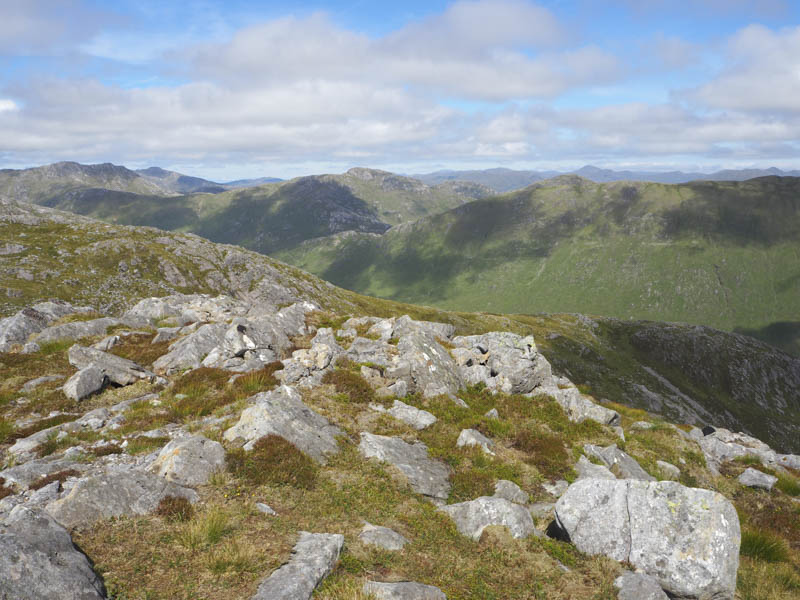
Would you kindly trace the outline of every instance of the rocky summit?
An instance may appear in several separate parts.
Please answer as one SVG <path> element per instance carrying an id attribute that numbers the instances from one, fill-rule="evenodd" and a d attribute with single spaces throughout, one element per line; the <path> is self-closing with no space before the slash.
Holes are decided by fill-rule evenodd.
<path id="1" fill-rule="evenodd" d="M 686 422 L 619 402 L 625 396 L 595 393 L 574 363 L 548 359 L 543 350 L 550 333 L 563 336 L 566 329 L 523 329 L 524 320 L 443 312 L 355 296 L 266 258 L 249 266 L 244 253 L 177 236 L 212 262 L 202 276 L 215 283 L 213 289 L 164 289 L 165 294 L 119 294 L 121 279 L 101 296 L 87 290 L 75 300 L 36 295 L 25 305 L 10 306 L 0 324 L 0 598 L 404 599 L 522 599 L 675 598 L 685 600 L 751 599 L 756 588 L 779 600 L 793 598 L 800 587 L 800 458 L 791 448 L 727 426 L 737 419 L 695 402 Z M 28 216 L 50 222 L 60 213 L 13 207 L 15 228 Z M 174 238 L 147 245 L 138 230 L 124 230 L 134 247 L 160 253 Z M 597 360 L 607 372 L 632 377 L 618 362 Z M 95 231 L 94 250 L 113 246 L 102 227 Z M 198 270 L 176 257 L 174 277 Z M 780 442 L 792 430 L 764 423 Z M 73 232 L 99 225 L 66 219 Z M 72 256 L 64 256 L 60 269 L 73 268 Z M 139 291 L 158 290 L 153 281 Z"/>

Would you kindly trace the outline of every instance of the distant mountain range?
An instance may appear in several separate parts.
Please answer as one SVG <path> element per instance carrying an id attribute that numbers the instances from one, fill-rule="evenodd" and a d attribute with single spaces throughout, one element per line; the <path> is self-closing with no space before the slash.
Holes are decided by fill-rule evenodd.
<path id="1" fill-rule="evenodd" d="M 410 175 L 430 185 L 451 181 L 467 181 L 482 184 L 500 193 L 521 189 L 533 183 L 566 174 L 574 174 L 597 183 L 604 183 L 616 181 L 644 181 L 675 184 L 701 180 L 724 181 L 739 181 L 766 176 L 789 176 L 800 177 L 800 170 L 784 171 L 776 168 L 760 169 L 722 170 L 710 174 L 675 171 L 665 172 L 637 171 L 616 171 L 587 165 L 578 170 L 569 172 L 551 171 L 517 170 L 502 168 L 457 171 L 451 170 L 442 170 L 430 173 Z"/>

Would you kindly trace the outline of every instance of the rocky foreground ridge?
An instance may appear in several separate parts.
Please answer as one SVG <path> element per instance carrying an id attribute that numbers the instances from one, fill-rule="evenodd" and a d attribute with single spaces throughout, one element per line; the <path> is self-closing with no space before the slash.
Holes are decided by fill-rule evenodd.
<path id="1" fill-rule="evenodd" d="M 457 337 L 453 325 L 411 319 L 337 316 L 306 300 L 279 307 L 222 296 L 180 294 L 142 300 L 117 317 L 58 301 L 41 302 L 0 321 L 0 367 L 4 375 L 0 447 L 5 464 L 0 482 L 0 598 L 238 597 L 263 599 L 352 598 L 627 598 L 734 599 L 743 538 L 766 526 L 786 551 L 788 593 L 797 569 L 800 455 L 778 453 L 756 438 L 724 429 L 679 427 L 650 414 L 595 400 L 554 371 L 531 337 L 500 331 Z M 767 586 L 762 570 L 748 562 L 745 586 Z"/>

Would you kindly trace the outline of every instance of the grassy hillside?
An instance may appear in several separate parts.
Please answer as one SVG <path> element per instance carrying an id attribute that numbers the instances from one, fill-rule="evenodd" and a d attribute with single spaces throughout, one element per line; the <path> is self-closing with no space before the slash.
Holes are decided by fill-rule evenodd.
<path id="1" fill-rule="evenodd" d="M 500 197 L 476 201 L 450 211 L 395 228 L 380 237 L 349 234 L 309 242 L 276 256 L 348 289 L 405 302 L 432 304 L 449 309 L 516 313 L 587 312 L 615 317 L 698 323 L 724 329 L 760 330 L 778 322 L 788 323 L 780 332 L 800 320 L 800 179 L 770 177 L 741 182 L 695 182 L 687 184 L 623 183 L 595 184 L 575 176 L 564 176 Z"/>

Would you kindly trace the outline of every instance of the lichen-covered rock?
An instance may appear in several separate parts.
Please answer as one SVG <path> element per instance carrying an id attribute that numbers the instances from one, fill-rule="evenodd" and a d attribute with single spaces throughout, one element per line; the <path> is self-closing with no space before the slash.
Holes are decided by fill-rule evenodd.
<path id="1" fill-rule="evenodd" d="M 89 560 L 74 545 L 68 532 L 46 513 L 17 505 L 0 525 L 0 598 L 12 600 L 60 600 L 69 598 L 75 600 L 98 600 L 106 598 L 106 591 L 102 581 L 95 573 Z"/>
<path id="2" fill-rule="evenodd" d="M 97 367 L 93 364 L 90 365 L 80 370 L 68 379 L 62 388 L 65 395 L 72 400 L 78 401 L 88 396 L 101 390 L 106 382 L 106 375 Z"/>
<path id="3" fill-rule="evenodd" d="M 225 465 L 225 452 L 222 445 L 201 435 L 196 435 L 188 437 L 180 438 L 171 441 L 162 449 L 150 468 L 153 472 L 169 481 L 185 486 L 194 487 L 205 484 L 213 472 L 223 469 Z"/>
<path id="4" fill-rule="evenodd" d="M 741 457 L 751 456 L 756 457 L 766 464 L 777 462 L 778 456 L 768 445 L 753 437 L 743 433 L 735 433 L 723 428 L 718 428 L 705 435 L 699 436 L 697 440 L 705 456 L 707 464 L 713 471 L 717 471 L 721 463 Z"/>
<path id="5" fill-rule="evenodd" d="M 675 482 L 648 482 L 637 480 L 608 480 L 587 479 L 576 481 L 556 503 L 556 522 L 578 549 L 588 554 L 603 554 L 619 561 L 628 561 L 638 569 L 656 578 L 663 589 L 673 598 L 730 600 L 734 597 L 741 534 L 737 513 L 732 504 L 720 494 L 707 490 L 687 488 Z"/>
<path id="6" fill-rule="evenodd" d="M 579 480 L 584 479 L 616 479 L 616 477 L 605 465 L 598 465 L 591 462 L 584 456 L 581 456 L 575 466 L 575 470 L 577 471 Z"/>
<path id="7" fill-rule="evenodd" d="M 459 375 L 456 363 L 445 348 L 433 336 L 420 331 L 407 334 L 400 338 L 397 348 L 403 362 L 408 365 L 408 375 L 401 378 L 405 380 L 411 393 L 420 392 L 426 397 L 431 397 L 444 394 L 453 395 L 464 385 Z"/>
<path id="8" fill-rule="evenodd" d="M 378 600 L 447 600 L 445 594 L 437 587 L 409 581 L 404 582 L 388 583 L 368 581 L 364 583 L 362 590 L 364 594 L 370 594 Z"/>
<path id="9" fill-rule="evenodd" d="M 344 544 L 344 537 L 339 534 L 328 534 L 301 532 L 299 542 L 294 546 L 291 559 L 262 582 L 252 600 L 309 600 L 314 590 L 319 584 L 335 567 Z"/>
<path id="10" fill-rule="evenodd" d="M 209 323 L 199 327 L 193 332 L 170 345 L 168 352 L 156 360 L 153 364 L 154 371 L 163 375 L 170 375 L 183 370 L 199 368 L 207 355 L 218 346 L 226 330 L 226 325 L 222 323 Z"/>
<path id="11" fill-rule="evenodd" d="M 250 450 L 259 438 L 272 434 L 282 437 L 319 463 L 325 464 L 329 455 L 338 453 L 339 449 L 336 437 L 344 433 L 337 427 L 303 403 L 300 395 L 294 388 L 284 385 L 274 390 L 257 394 L 251 398 L 252 405 L 243 411 L 237 424 L 224 432 L 224 439 L 231 441 L 240 438 L 246 442 L 243 448 Z"/>
<path id="12" fill-rule="evenodd" d="M 32 340 L 37 344 L 59 340 L 75 340 L 86 337 L 104 335 L 108 327 L 118 325 L 122 322 L 116 318 L 104 317 L 87 321 L 78 321 L 47 327 L 36 335 Z"/>
<path id="13" fill-rule="evenodd" d="M 12 316 L 0 319 L 0 352 L 8 352 L 13 346 L 24 344 L 30 336 L 43 330 L 53 322 L 61 317 L 77 312 L 87 312 L 88 308 L 76 308 L 62 300 L 54 302 L 42 302 L 21 310 Z"/>
<path id="14" fill-rule="evenodd" d="M 400 534 L 389 528 L 381 526 L 376 526 L 366 522 L 358 537 L 361 542 L 367 545 L 373 545 L 387 550 L 394 551 L 401 550 L 410 541 Z"/>
<path id="15" fill-rule="evenodd" d="M 367 432 L 362 432 L 358 451 L 367 458 L 376 458 L 381 461 L 389 463 L 401 471 L 407 478 L 412 489 L 418 493 L 437 499 L 446 500 L 449 494 L 450 487 L 449 478 L 450 471 L 445 464 L 428 456 L 427 447 L 420 442 L 409 444 L 398 438 L 375 435 Z"/>
<path id="16" fill-rule="evenodd" d="M 524 505 L 527 504 L 529 497 L 517 484 L 507 480 L 500 480 L 495 483 L 494 490 L 495 491 L 494 496 L 496 497 L 503 498 L 511 502 Z"/>
<path id="17" fill-rule="evenodd" d="M 109 381 L 121 386 L 129 385 L 142 380 L 152 382 L 159 380 L 158 376 L 132 361 L 109 353 L 75 344 L 68 351 L 69 363 L 80 370 L 93 365 L 103 373 Z"/>
<path id="18" fill-rule="evenodd" d="M 582 395 L 578 389 L 574 387 L 561 388 L 556 387 L 544 388 L 540 391 L 553 396 L 566 413 L 569 419 L 574 422 L 580 423 L 588 419 L 593 420 L 605 425 L 616 426 L 620 421 L 620 415 L 615 411 L 599 405 L 593 402 L 588 398 Z"/>
<path id="19" fill-rule="evenodd" d="M 186 498 L 192 502 L 196 502 L 198 497 L 195 491 L 170 482 L 159 476 L 143 471 L 133 469 L 113 468 L 103 473 L 78 480 L 69 493 L 64 497 L 47 505 L 46 510 L 55 519 L 65 527 L 69 528 L 89 526 L 97 520 L 126 515 L 143 515 L 154 511 L 165 496 L 177 496 Z"/>
<path id="20" fill-rule="evenodd" d="M 770 491 L 774 485 L 778 480 L 778 478 L 753 468 L 747 468 L 737 479 L 739 483 L 748 487 Z"/>
<path id="21" fill-rule="evenodd" d="M 615 579 L 614 584 L 618 591 L 618 600 L 670 600 L 664 592 L 655 578 L 643 573 L 634 573 L 627 570 L 624 574 Z"/>
<path id="22" fill-rule="evenodd" d="M 500 525 L 506 527 L 514 538 L 524 538 L 538 533 L 535 527 L 529 511 L 524 507 L 499 497 L 480 497 L 474 500 L 450 505 L 439 508 L 453 519 L 459 532 L 464 535 L 477 541 L 486 527 L 492 525 Z"/>
<path id="23" fill-rule="evenodd" d="M 680 469 L 676 466 L 668 462 L 660 460 L 657 460 L 656 463 L 663 478 L 665 479 L 676 480 L 680 478 L 681 473 Z"/>

